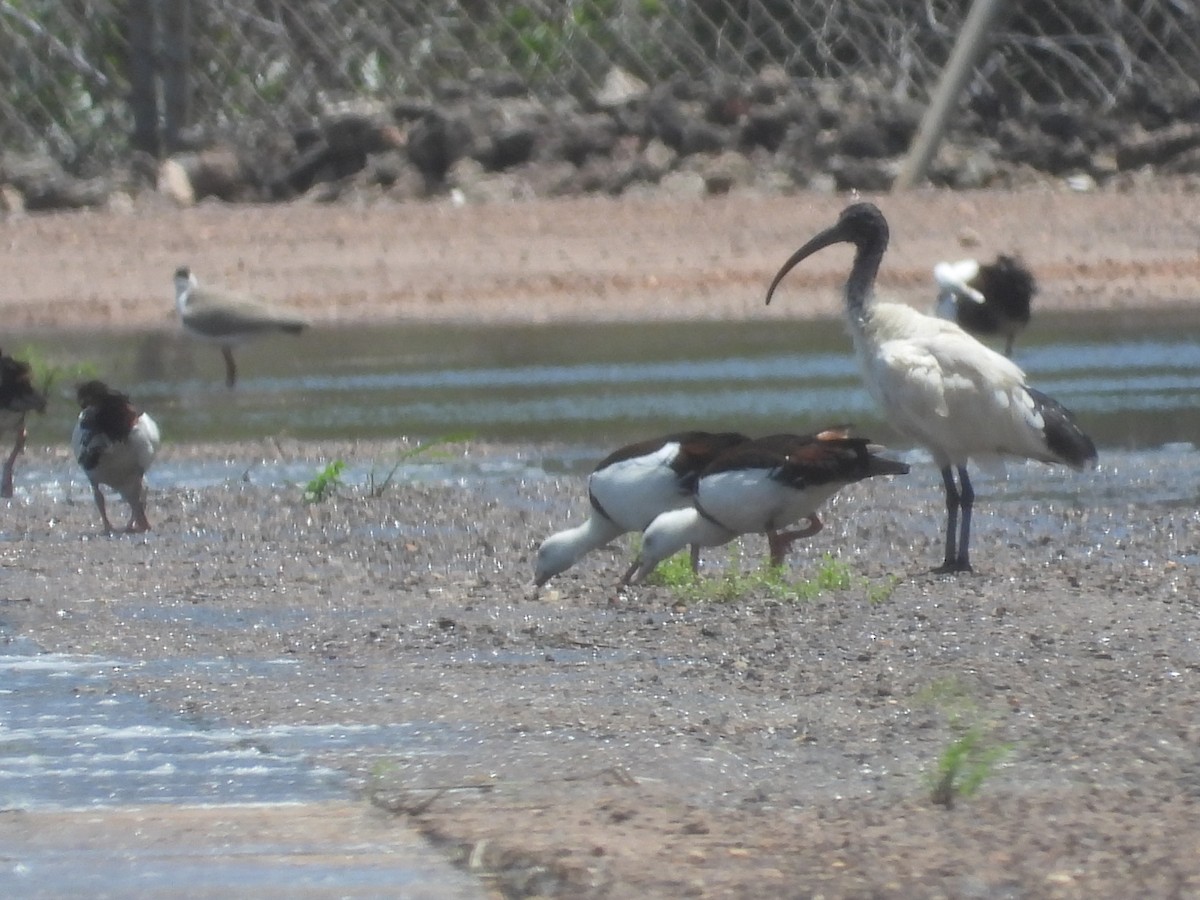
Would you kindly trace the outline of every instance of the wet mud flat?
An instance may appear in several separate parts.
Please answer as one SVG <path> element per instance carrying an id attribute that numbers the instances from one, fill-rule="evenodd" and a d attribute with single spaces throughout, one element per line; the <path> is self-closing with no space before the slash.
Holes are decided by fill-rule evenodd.
<path id="1" fill-rule="evenodd" d="M 106 538 L 84 487 L 22 492 L 2 510 L 0 628 L 50 651 L 132 661 L 121 682 L 161 709 L 220 727 L 332 724 L 389 730 L 390 738 L 321 749 L 312 761 L 346 773 L 352 793 L 423 832 L 499 896 L 631 896 L 1185 896 L 1200 892 L 1200 646 L 1199 453 L 1178 446 L 1147 454 L 1103 453 L 1100 471 L 1079 476 L 1035 466 L 1012 466 L 1007 480 L 979 479 L 973 575 L 949 578 L 927 573 L 940 558 L 942 499 L 935 471 L 918 463 L 909 477 L 848 487 L 825 511 L 826 530 L 796 548 L 788 568 L 789 589 L 746 576 L 731 589 L 687 594 L 663 585 L 616 592 L 630 550 L 623 541 L 592 555 L 534 596 L 529 585 L 535 547 L 548 533 L 578 521 L 587 506 L 580 476 L 535 475 L 425 483 L 401 477 L 378 495 L 351 483 L 320 504 L 304 503 L 300 484 L 271 482 L 263 465 L 220 484 L 194 488 L 154 486 L 149 536 Z M 320 465 L 338 457 L 361 469 L 383 455 L 379 444 L 171 448 L 173 454 Z M 763 540 L 705 552 L 707 582 L 727 585 L 726 569 L 753 572 L 766 553 Z M 977 794 L 933 801 L 936 768 L 965 746 L 961 774 L 982 776 Z M 532 473 L 562 448 L 463 446 L 463 455 L 524 459 Z M 169 666 L 154 662 L 216 659 L 246 667 Z M 839 567 L 838 583 L 812 589 L 817 573 Z"/>

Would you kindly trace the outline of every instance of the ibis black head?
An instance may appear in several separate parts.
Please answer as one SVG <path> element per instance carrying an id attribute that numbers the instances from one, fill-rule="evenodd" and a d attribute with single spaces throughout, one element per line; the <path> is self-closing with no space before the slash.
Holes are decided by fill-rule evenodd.
<path id="1" fill-rule="evenodd" d="M 774 291 L 785 275 L 804 259 L 821 249 L 836 243 L 852 243 L 860 255 L 869 253 L 875 257 L 876 264 L 886 248 L 889 235 L 887 222 L 879 208 L 871 203 L 859 202 L 845 208 L 834 225 L 817 234 L 791 256 L 774 277 L 767 292 L 766 303 L 770 303 Z"/>

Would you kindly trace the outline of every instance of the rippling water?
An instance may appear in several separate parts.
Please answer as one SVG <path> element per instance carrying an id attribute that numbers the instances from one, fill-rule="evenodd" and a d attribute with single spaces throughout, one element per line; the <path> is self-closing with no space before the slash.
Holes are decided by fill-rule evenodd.
<path id="1" fill-rule="evenodd" d="M 297 340 L 280 337 L 242 348 L 238 355 L 243 379 L 234 393 L 224 389 L 219 352 L 169 333 L 146 335 L 67 335 L 29 341 L 51 360 L 88 360 L 98 374 L 125 389 L 154 413 L 169 441 L 211 441 L 280 435 L 317 438 L 440 437 L 465 433 L 482 439 L 563 441 L 599 447 L 683 427 L 735 428 L 752 433 L 809 429 L 842 421 L 890 443 L 893 438 L 861 384 L 848 340 L 839 322 L 715 322 L 531 326 L 404 326 L 317 330 Z M 1036 385 L 1074 410 L 1100 447 L 1145 448 L 1176 442 L 1200 443 L 1200 308 L 1192 312 L 1153 315 L 1118 313 L 1040 316 L 1018 344 L 1016 357 Z M 34 421 L 34 435 L 69 431 L 73 404 L 64 395 L 44 421 Z"/>

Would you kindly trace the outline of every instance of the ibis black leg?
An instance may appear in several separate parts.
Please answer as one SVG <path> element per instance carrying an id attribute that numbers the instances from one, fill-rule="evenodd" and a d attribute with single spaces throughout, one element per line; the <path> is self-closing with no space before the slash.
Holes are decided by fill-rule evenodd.
<path id="1" fill-rule="evenodd" d="M 970 571 L 969 546 L 971 515 L 974 493 L 965 467 L 957 467 L 959 479 L 956 485 L 953 467 L 947 466 L 941 470 L 946 498 L 946 509 L 945 556 L 943 564 L 934 571 L 940 573 L 950 573 Z"/>
<path id="2" fill-rule="evenodd" d="M 956 563 L 956 571 L 964 572 L 971 571 L 971 566 L 969 558 L 969 547 L 974 493 L 966 467 L 958 467 L 959 481 L 959 501 L 961 522 Z"/>

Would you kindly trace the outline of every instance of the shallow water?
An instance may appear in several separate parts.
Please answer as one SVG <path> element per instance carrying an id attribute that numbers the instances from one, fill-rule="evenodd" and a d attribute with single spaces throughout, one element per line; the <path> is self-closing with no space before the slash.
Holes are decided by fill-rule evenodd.
<path id="1" fill-rule="evenodd" d="M 852 422 L 862 432 L 886 441 L 892 437 L 862 385 L 840 321 L 805 322 L 716 322 L 514 326 L 419 325 L 317 330 L 299 340 L 271 339 L 241 349 L 241 383 L 232 393 L 223 386 L 220 356 L 213 348 L 188 342 L 174 334 L 29 336 L 27 343 L 53 362 L 87 360 L 95 373 L 122 387 L 155 414 L 167 440 L 180 442 L 242 439 L 281 435 L 302 438 L 440 437 L 464 434 L 487 440 L 560 441 L 601 447 L 681 428 L 739 429 L 751 433 L 810 430 L 833 423 Z M 1016 358 L 1036 385 L 1072 409 L 1100 447 L 1146 448 L 1173 442 L 1200 443 L 1200 310 L 1163 314 L 1040 315 L 1017 346 Z M 32 440 L 68 433 L 73 415 L 65 378 L 50 414 L 32 422 Z"/>

